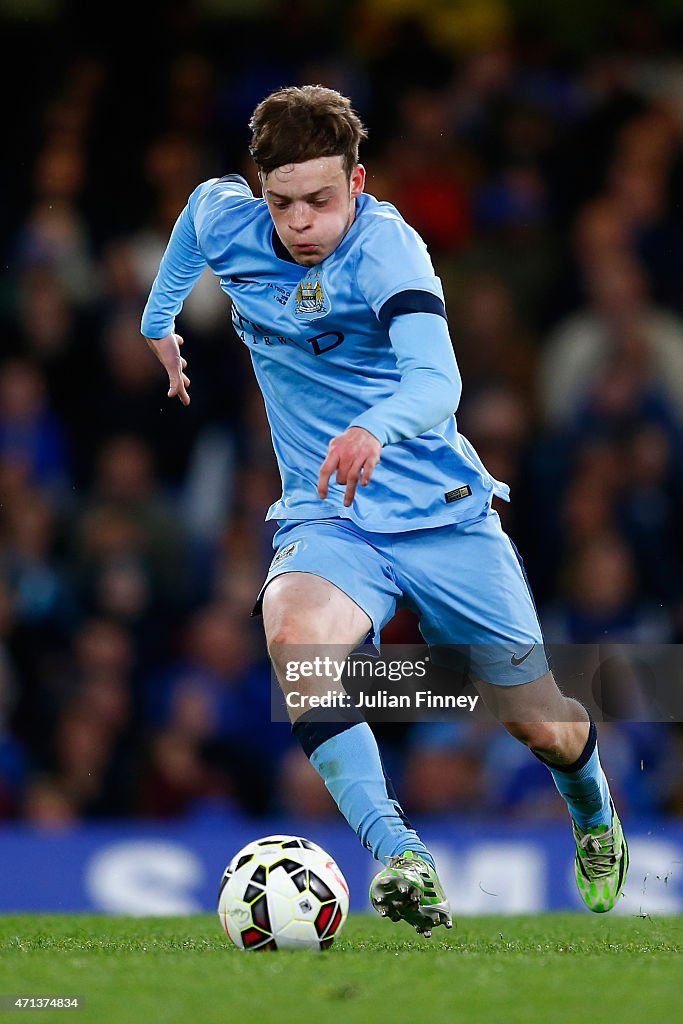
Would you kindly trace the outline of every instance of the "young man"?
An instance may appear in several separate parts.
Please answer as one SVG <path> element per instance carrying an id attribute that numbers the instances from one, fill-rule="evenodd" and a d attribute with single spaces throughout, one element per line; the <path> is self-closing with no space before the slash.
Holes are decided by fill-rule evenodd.
<path id="1" fill-rule="evenodd" d="M 169 395 L 189 405 L 188 378 L 173 320 L 207 263 L 231 299 L 234 328 L 250 352 L 267 410 L 284 493 L 267 514 L 278 521 L 275 556 L 260 596 L 270 657 L 284 692 L 303 685 L 287 683 L 285 664 L 296 646 L 351 653 L 369 633 L 375 638 L 400 605 L 416 611 L 425 640 L 431 645 L 468 644 L 477 688 L 503 725 L 546 763 L 570 811 L 577 847 L 575 877 L 586 904 L 596 912 L 610 910 L 621 891 L 628 862 L 627 848 L 598 757 L 595 727 L 580 704 L 561 695 L 548 669 L 539 623 L 518 556 L 490 504 L 494 495 L 507 500 L 509 488 L 491 477 L 455 423 L 461 383 L 449 335 L 441 287 L 423 242 L 392 206 L 363 193 L 366 171 L 358 162 L 358 146 L 365 132 L 349 101 L 333 90 L 310 86 L 278 90 L 260 103 L 253 114 L 251 152 L 259 173 L 264 198 L 256 198 L 237 174 L 209 180 L 194 190 L 174 229 L 143 315 L 142 332 L 169 375 Z M 405 919 L 425 936 L 438 924 L 451 925 L 450 909 L 431 856 L 406 819 L 385 774 L 373 734 L 361 717 L 347 711 L 343 721 L 328 722 L 315 709 L 292 715 L 294 732 L 358 837 L 386 867 L 373 880 L 370 895 L 376 910 L 394 920 Z M 330 680 L 313 679 L 311 689 L 330 686 Z"/>

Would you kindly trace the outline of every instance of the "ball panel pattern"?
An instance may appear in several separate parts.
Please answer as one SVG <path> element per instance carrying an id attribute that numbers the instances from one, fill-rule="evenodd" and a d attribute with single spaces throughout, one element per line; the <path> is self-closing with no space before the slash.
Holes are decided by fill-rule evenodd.
<path id="1" fill-rule="evenodd" d="M 338 867 L 325 851 L 310 840 L 289 836 L 269 836 L 248 844 L 233 857 L 222 878 L 219 893 L 219 917 L 226 934 L 238 948 L 252 951 L 273 950 L 280 948 L 323 949 L 328 947 L 342 927 L 348 912 L 348 886 Z"/>

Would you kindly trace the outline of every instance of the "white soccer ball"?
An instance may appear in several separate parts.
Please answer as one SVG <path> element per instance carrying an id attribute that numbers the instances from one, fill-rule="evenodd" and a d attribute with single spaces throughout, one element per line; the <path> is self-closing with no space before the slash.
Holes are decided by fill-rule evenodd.
<path id="1" fill-rule="evenodd" d="M 347 917 L 349 904 L 349 889 L 342 873 L 336 863 L 321 847 L 305 838 L 277 834 L 253 841 L 236 853 L 224 871 L 219 892 L 218 915 L 224 930 L 236 947 L 245 950 L 274 950 L 283 948 L 317 950 L 328 948 L 339 934 Z"/>

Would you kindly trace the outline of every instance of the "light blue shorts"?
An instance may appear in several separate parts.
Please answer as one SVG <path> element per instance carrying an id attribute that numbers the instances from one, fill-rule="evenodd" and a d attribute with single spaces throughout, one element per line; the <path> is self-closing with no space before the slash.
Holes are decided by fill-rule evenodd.
<path id="1" fill-rule="evenodd" d="M 364 531 L 349 520 L 338 518 L 303 521 L 282 521 L 272 543 L 277 550 L 253 612 L 258 615 L 266 586 L 276 577 L 287 572 L 308 572 L 326 579 L 350 597 L 372 619 L 372 641 L 379 645 L 380 631 L 399 608 L 408 608 L 418 616 L 420 630 L 429 647 L 467 647 L 471 676 L 499 686 L 518 685 L 537 679 L 549 671 L 541 628 L 519 553 L 501 526 L 498 514 L 490 508 L 482 517 L 469 522 L 400 533 L 384 534 Z"/>

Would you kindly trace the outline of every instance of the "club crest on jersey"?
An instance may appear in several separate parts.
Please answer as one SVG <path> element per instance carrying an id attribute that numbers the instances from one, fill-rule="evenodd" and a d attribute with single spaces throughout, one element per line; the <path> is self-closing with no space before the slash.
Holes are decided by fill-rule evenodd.
<path id="1" fill-rule="evenodd" d="M 330 309 L 330 304 L 325 294 L 320 270 L 316 269 L 310 272 L 302 279 L 297 288 L 295 298 L 296 302 L 295 311 L 296 315 L 311 318 L 318 318 L 327 314 Z"/>

